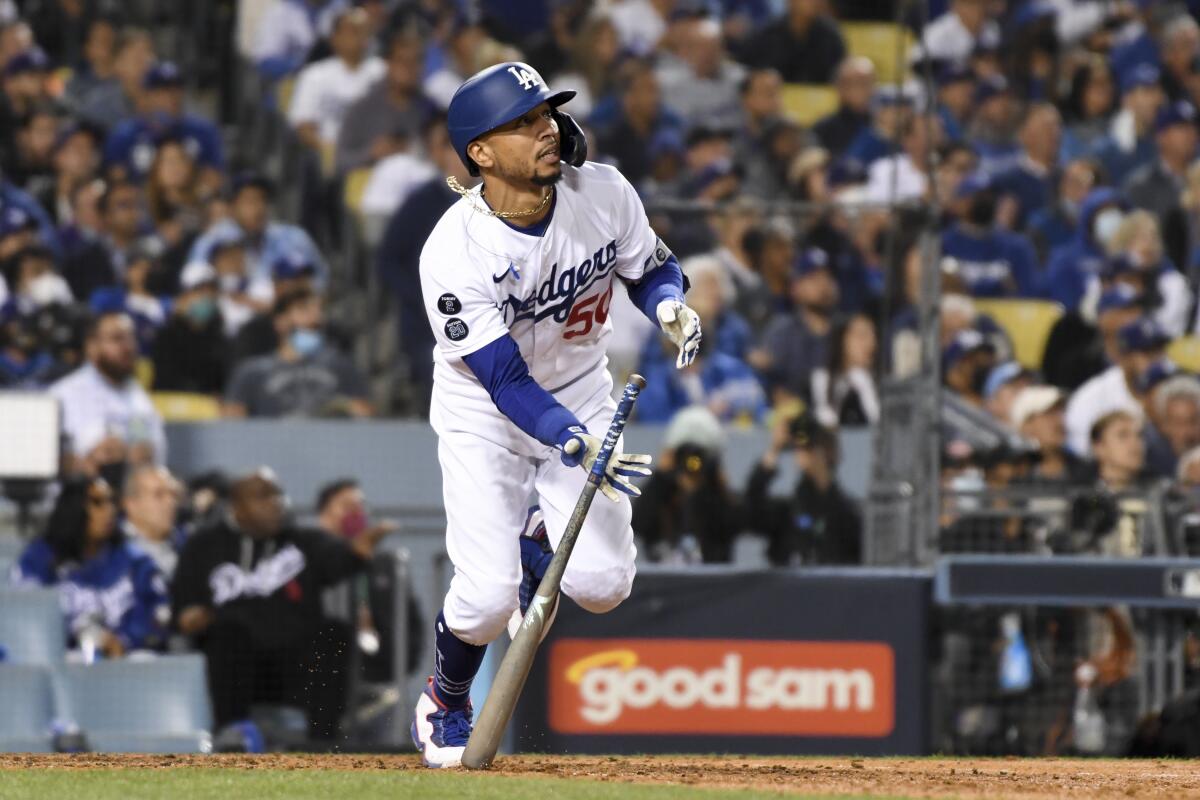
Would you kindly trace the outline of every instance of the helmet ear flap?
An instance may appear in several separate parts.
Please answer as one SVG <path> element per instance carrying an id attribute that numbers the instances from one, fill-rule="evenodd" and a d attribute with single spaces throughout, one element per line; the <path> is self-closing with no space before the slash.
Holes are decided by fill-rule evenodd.
<path id="1" fill-rule="evenodd" d="M 576 167 L 581 166 L 587 160 L 588 150 L 586 135 L 577 122 L 567 113 L 557 110 L 552 113 L 560 131 L 560 157 L 564 162 Z"/>

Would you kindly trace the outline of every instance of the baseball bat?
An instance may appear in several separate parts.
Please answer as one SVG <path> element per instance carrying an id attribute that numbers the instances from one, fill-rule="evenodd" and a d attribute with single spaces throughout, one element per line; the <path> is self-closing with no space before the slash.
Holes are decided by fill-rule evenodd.
<path id="1" fill-rule="evenodd" d="M 460 761 L 467 769 L 484 769 L 492 764 L 504 733 L 527 678 L 542 638 L 549 614 L 558 596 L 562 577 L 585 518 L 639 393 L 645 385 L 645 379 L 635 374 L 630 377 L 596 459 L 559 543 L 519 628 L 501 663 Z"/>

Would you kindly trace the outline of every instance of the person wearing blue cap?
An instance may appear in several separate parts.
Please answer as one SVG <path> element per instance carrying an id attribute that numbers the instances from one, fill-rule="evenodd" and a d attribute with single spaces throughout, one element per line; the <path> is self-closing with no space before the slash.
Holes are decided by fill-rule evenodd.
<path id="1" fill-rule="evenodd" d="M 1164 95 L 1160 84 L 1161 75 L 1158 69 L 1148 64 L 1143 64 L 1122 75 L 1120 81 L 1121 109 L 1115 118 L 1108 134 L 1098 143 L 1095 154 L 1100 161 L 1114 185 L 1121 185 L 1129 174 L 1140 167 L 1153 162 L 1157 156 L 1153 133 L 1157 114 L 1164 101 Z"/>
<path id="2" fill-rule="evenodd" d="M 897 151 L 901 133 L 913 116 L 913 98 L 899 86 L 877 86 L 870 103 L 870 124 L 862 129 L 846 148 L 838 163 L 853 162 L 865 169 L 875 161 Z"/>
<path id="3" fill-rule="evenodd" d="M 224 159 L 223 146 L 219 130 L 211 121 L 184 111 L 184 77 L 178 66 L 168 61 L 160 61 L 151 66 L 144 77 L 141 110 L 138 116 L 122 121 L 110 133 L 104 147 L 104 165 L 109 178 L 141 183 L 146 177 L 154 160 L 159 140 L 168 134 L 182 141 L 201 169 L 201 184 L 211 190 L 218 190 L 223 179 Z"/>
<path id="4" fill-rule="evenodd" d="M 995 346 L 984 335 L 973 327 L 958 332 L 943 349 L 941 357 L 941 372 L 944 386 L 968 404 L 981 408 L 985 406 L 984 391 L 987 380 L 995 365 L 996 355 Z"/>
<path id="5" fill-rule="evenodd" d="M 1041 295 L 1062 304 L 1068 311 L 1076 309 L 1085 296 L 1090 279 L 1100 271 L 1107 256 L 1106 246 L 1121 223 L 1129 205 L 1120 193 L 1110 187 L 1099 187 L 1088 193 L 1081 206 L 1074 238 L 1068 243 L 1053 251 L 1043 275 Z"/>
<path id="6" fill-rule="evenodd" d="M 1120 355 L 1116 333 L 1123 327 L 1141 316 L 1145 307 L 1145 299 L 1141 291 L 1126 283 L 1117 283 L 1100 295 L 1093 315 L 1086 315 L 1077 310 L 1064 314 L 1050 331 L 1046 341 L 1041 370 L 1047 382 L 1068 390 L 1074 390 L 1115 363 Z"/>
<path id="7" fill-rule="evenodd" d="M 1034 383 L 1034 374 L 1018 362 L 1009 360 L 998 364 L 991 369 L 984 383 L 982 394 L 986 408 L 993 417 L 1002 423 L 1009 422 L 1013 402 L 1021 391 Z"/>
<path id="8" fill-rule="evenodd" d="M 1091 432 L 1094 424 L 1107 414 L 1117 411 L 1126 411 L 1141 416 L 1142 409 L 1136 395 L 1136 380 L 1155 362 L 1164 357 L 1166 346 L 1172 339 L 1150 316 L 1143 316 L 1119 328 L 1116 334 L 1117 359 L 1108 369 L 1086 382 L 1072 396 L 1065 411 L 1070 447 L 1078 455 L 1085 457 L 1090 454 Z"/>
<path id="9" fill-rule="evenodd" d="M 965 128 L 974 110 L 975 75 L 965 64 L 954 62 L 939 64 L 935 71 L 937 107 L 947 133 L 947 138 L 956 141 L 963 137 Z"/>
<path id="10" fill-rule="evenodd" d="M 1155 141 L 1158 158 L 1130 173 L 1124 185 L 1124 193 L 1133 206 L 1148 210 L 1157 217 L 1163 227 L 1166 248 L 1174 264 L 1186 263 L 1187 245 L 1187 223 L 1182 217 L 1181 195 L 1186 183 L 1186 172 L 1196 155 L 1198 139 L 1197 125 L 1200 121 L 1196 108 L 1185 99 L 1162 106 L 1158 111 L 1155 122 Z"/>
<path id="11" fill-rule="evenodd" d="M 1016 163 L 1020 151 L 1015 139 L 1018 116 L 1017 106 L 1012 88 L 1001 73 L 981 77 L 976 83 L 973 98 L 974 111 L 966 131 L 967 139 L 980 155 L 980 168 L 989 174 L 998 174 Z"/>
<path id="12" fill-rule="evenodd" d="M 763 371 L 770 391 L 777 400 L 781 396 L 807 398 L 810 390 L 809 384 L 813 370 L 826 365 L 829 360 L 830 335 L 833 327 L 833 316 L 838 304 L 838 288 L 828 254 L 819 248 L 809 247 L 800 251 L 793 264 L 789 293 L 795 311 L 777 314 L 767 326 L 762 337 L 762 349 L 767 355 L 768 363 Z"/>
<path id="13" fill-rule="evenodd" d="M 942 235 L 941 252 L 941 270 L 959 280 L 966 293 L 978 297 L 1032 297 L 1036 295 L 1038 263 L 1033 248 L 1025 238 L 999 228 L 995 225 L 996 207 L 996 193 L 988 176 L 977 172 L 960 182 L 950 207 L 956 222 Z"/>

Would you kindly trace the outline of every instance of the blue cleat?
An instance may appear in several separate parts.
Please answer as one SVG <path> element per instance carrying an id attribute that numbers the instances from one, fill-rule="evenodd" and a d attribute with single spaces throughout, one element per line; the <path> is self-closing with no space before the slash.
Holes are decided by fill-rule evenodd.
<path id="1" fill-rule="evenodd" d="M 530 507 L 524 528 L 519 538 L 523 576 L 519 588 L 519 610 L 514 612 L 507 625 L 510 638 L 514 638 L 553 556 L 553 552 L 545 526 L 542 512 L 539 506 Z M 558 603 L 557 597 L 544 632 L 543 639 L 553 622 L 556 615 Z"/>
<path id="2" fill-rule="evenodd" d="M 433 692 L 433 680 L 431 677 L 417 703 L 411 730 L 414 745 L 421 752 L 424 765 L 431 768 L 460 767 L 463 752 L 472 731 L 472 710 L 470 704 L 460 709 L 449 709 L 438 701 Z"/>

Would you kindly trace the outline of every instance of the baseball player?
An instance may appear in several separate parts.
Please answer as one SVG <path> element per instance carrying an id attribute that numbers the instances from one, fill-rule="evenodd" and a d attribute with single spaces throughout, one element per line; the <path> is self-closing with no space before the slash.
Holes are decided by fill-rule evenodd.
<path id="1" fill-rule="evenodd" d="M 529 64 L 508 61 L 480 72 L 461 85 L 450 103 L 447 123 L 452 143 L 471 175 L 482 175 L 482 185 L 470 191 L 447 179 L 463 197 L 445 212 L 424 245 L 419 264 L 423 298 L 435 338 L 431 423 L 438 434 L 447 523 L 447 550 L 456 570 L 435 626 L 435 670 L 415 709 L 412 735 L 427 767 L 458 766 L 472 727 L 469 689 L 487 646 L 528 603 L 565 528 L 615 409 L 606 354 L 611 299 L 618 278 L 636 305 L 678 346 L 678 368 L 692 363 L 702 338 L 698 315 L 684 304 L 685 281 L 674 255 L 653 232 L 635 190 L 614 167 L 587 162 L 584 131 L 560 109 L 576 92 L 552 92 Z M 600 488 L 609 501 L 592 506 L 562 581 L 563 592 L 588 611 L 604 613 L 622 602 L 631 591 L 635 556 L 629 496 L 640 494 L 628 478 L 649 475 L 650 456 L 617 452 Z M 546 534 L 517 536 L 541 530 L 528 502 L 536 494 Z"/>

